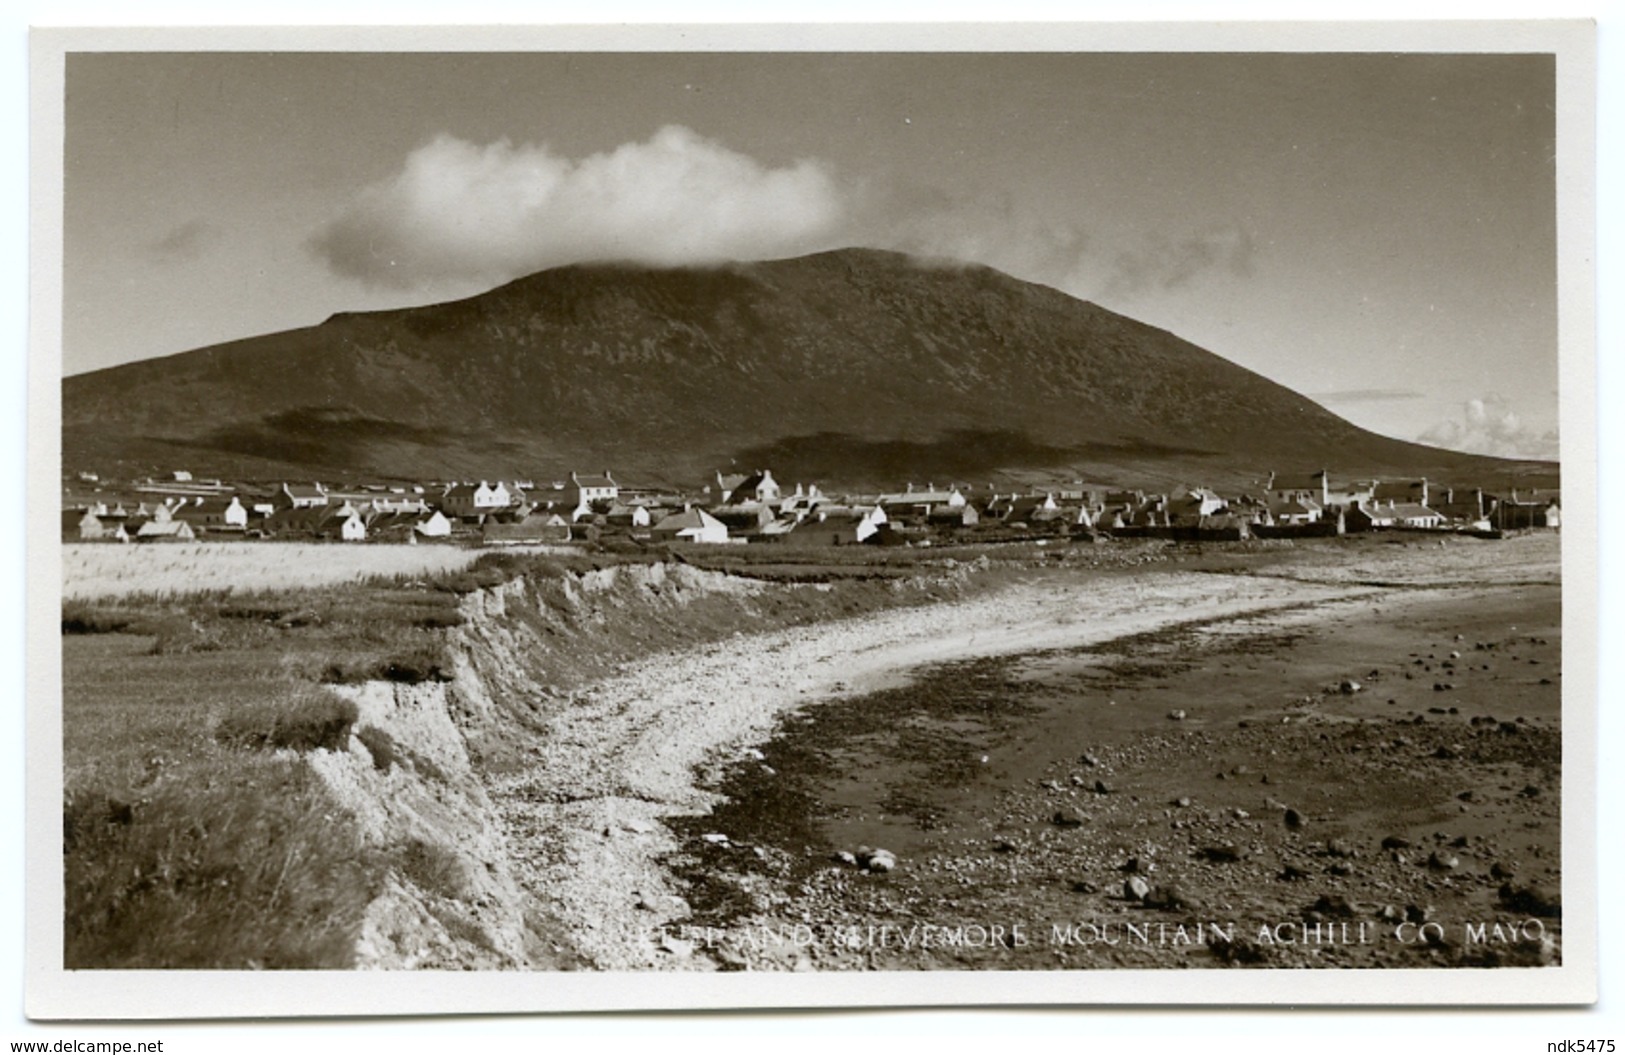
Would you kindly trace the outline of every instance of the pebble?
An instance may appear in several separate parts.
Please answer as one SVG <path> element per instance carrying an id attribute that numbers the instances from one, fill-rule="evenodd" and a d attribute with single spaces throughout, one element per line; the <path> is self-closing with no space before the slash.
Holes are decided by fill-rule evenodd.
<path id="1" fill-rule="evenodd" d="M 1408 848 L 1412 845 L 1409 839 L 1395 835 L 1391 835 L 1384 838 L 1380 844 L 1383 849 L 1388 850 L 1395 850 Z"/>
<path id="2" fill-rule="evenodd" d="M 876 849 L 865 854 L 860 854 L 858 862 L 872 872 L 879 873 L 890 872 L 896 868 L 897 862 L 895 855 L 884 849 Z"/>
<path id="3" fill-rule="evenodd" d="M 1498 889 L 1498 895 L 1505 906 L 1519 912 L 1526 912 L 1536 917 L 1555 918 L 1561 917 L 1561 905 L 1559 897 L 1538 886 L 1530 885 L 1515 887 L 1509 883 L 1505 883 Z"/>
<path id="4" fill-rule="evenodd" d="M 1170 711 L 1167 716 L 1170 720 L 1181 721 L 1185 719 L 1187 715 L 1186 711 L 1181 709 L 1175 709 L 1177 710 Z"/>
<path id="5" fill-rule="evenodd" d="M 1296 810 L 1292 808 L 1285 809 L 1283 817 L 1284 824 L 1290 829 L 1298 829 L 1302 827 L 1304 822 L 1303 816 Z"/>
<path id="6" fill-rule="evenodd" d="M 1419 924 L 1429 922 L 1434 918 L 1436 911 L 1432 905 L 1422 906 L 1413 903 L 1408 905 L 1405 910 L 1405 917 L 1408 922 Z"/>
<path id="7" fill-rule="evenodd" d="M 1362 687 L 1360 682 L 1352 679 L 1344 679 L 1339 686 L 1341 692 L 1346 695 L 1351 695 L 1360 691 Z"/>
<path id="8" fill-rule="evenodd" d="M 1152 887 L 1142 899 L 1146 906 L 1169 909 L 1190 907 L 1191 903 L 1188 896 L 1180 886 L 1170 883 Z"/>
<path id="9" fill-rule="evenodd" d="M 1429 855 L 1428 864 L 1431 869 L 1442 871 L 1452 871 L 1460 867 L 1460 859 L 1454 855 L 1446 853 L 1441 854 L 1437 851 Z"/>
<path id="10" fill-rule="evenodd" d="M 1051 823 L 1057 827 L 1070 828 L 1081 827 L 1084 823 L 1083 817 L 1075 812 L 1066 810 L 1055 811 L 1051 818 Z"/>
<path id="11" fill-rule="evenodd" d="M 1323 917 L 1346 918 L 1352 917 L 1357 914 L 1354 907 L 1344 896 L 1323 894 L 1309 907 L 1306 916 L 1318 915 Z"/>
<path id="12" fill-rule="evenodd" d="M 707 833 L 702 835 L 702 839 L 706 842 L 719 845 L 728 843 L 730 841 L 728 835 L 721 833 Z"/>
<path id="13" fill-rule="evenodd" d="M 1200 856 L 1209 861 L 1216 863 L 1231 863 L 1239 861 L 1243 855 L 1242 849 L 1233 844 L 1223 844 L 1204 847 L 1199 852 Z"/>
<path id="14" fill-rule="evenodd" d="M 1143 901 L 1151 889 L 1150 884 L 1144 879 L 1138 876 L 1132 876 L 1123 883 L 1123 896 L 1127 899 L 1135 901 Z"/>

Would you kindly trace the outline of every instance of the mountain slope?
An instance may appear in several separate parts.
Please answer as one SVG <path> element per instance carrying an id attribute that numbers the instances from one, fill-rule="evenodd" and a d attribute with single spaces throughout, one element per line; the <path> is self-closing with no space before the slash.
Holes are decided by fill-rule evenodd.
<path id="1" fill-rule="evenodd" d="M 657 269 L 624 265 L 579 265 L 541 272 L 469 299 L 419 308 L 334 316 L 322 324 L 71 377 L 64 382 L 64 454 L 69 467 L 182 466 L 209 473 L 434 476 L 555 476 L 575 466 L 686 484 L 729 461 L 772 463 L 784 477 L 855 483 L 929 476 L 970 478 L 1048 470 L 1132 479 L 1212 479 L 1322 466 L 1358 472 L 1466 472 L 1488 461 L 1391 440 L 1359 429 L 1295 393 L 1161 330 L 987 268 L 926 265 L 892 252 L 844 250 L 790 260 L 706 268 Z"/>

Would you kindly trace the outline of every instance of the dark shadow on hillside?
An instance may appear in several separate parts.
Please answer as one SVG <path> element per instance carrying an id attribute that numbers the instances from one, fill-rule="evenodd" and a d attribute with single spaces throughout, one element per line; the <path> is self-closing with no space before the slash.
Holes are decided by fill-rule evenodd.
<path id="1" fill-rule="evenodd" d="M 364 461 L 369 445 L 407 443 L 436 447 L 457 435 L 443 429 L 425 428 L 329 408 L 304 407 L 272 415 L 253 425 L 217 428 L 187 445 L 200 448 L 300 464 L 354 465 Z"/>
<path id="2" fill-rule="evenodd" d="M 1090 460 L 1208 458 L 1213 452 L 1152 444 L 1122 443 L 1090 443 L 1072 446 L 1057 446 L 1040 443 L 1019 430 L 958 429 L 944 432 L 934 441 L 870 440 L 835 432 L 781 438 L 771 443 L 740 449 L 733 454 L 736 465 L 769 466 L 784 479 L 902 479 L 921 475 L 968 480 L 1009 468 L 1036 469 L 1060 467 Z"/>

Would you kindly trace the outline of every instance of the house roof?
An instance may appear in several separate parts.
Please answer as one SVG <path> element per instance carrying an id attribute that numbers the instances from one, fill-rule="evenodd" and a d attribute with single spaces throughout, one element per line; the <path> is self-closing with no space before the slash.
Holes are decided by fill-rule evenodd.
<path id="1" fill-rule="evenodd" d="M 1296 474 L 1285 474 L 1276 476 L 1270 486 L 1270 490 L 1319 490 L 1326 479 L 1326 475 L 1323 471 L 1318 473 Z"/>
<path id="2" fill-rule="evenodd" d="M 1412 481 L 1400 481 L 1378 482 L 1373 490 L 1373 498 L 1385 500 L 1391 499 L 1396 500 L 1405 499 L 1414 493 L 1420 492 L 1426 485 L 1426 480 L 1416 480 Z"/>
<path id="3" fill-rule="evenodd" d="M 188 536 L 192 534 L 190 525 L 181 520 L 167 521 L 159 521 L 153 520 L 145 523 L 141 526 L 137 534 L 143 537 L 158 537 L 174 535 Z"/>
<path id="4" fill-rule="evenodd" d="M 1389 509 L 1385 510 L 1386 514 L 1397 519 L 1410 519 L 1434 517 L 1442 517 L 1442 514 L 1420 503 L 1396 503 Z"/>
<path id="5" fill-rule="evenodd" d="M 696 506 L 684 511 L 670 514 L 653 527 L 652 531 L 664 533 L 675 533 L 687 530 L 706 528 L 726 528 L 720 521 Z"/>
<path id="6" fill-rule="evenodd" d="M 300 498 L 322 498 L 326 496 L 325 490 L 318 484 L 284 483 L 283 487 L 286 493 L 293 497 Z"/>

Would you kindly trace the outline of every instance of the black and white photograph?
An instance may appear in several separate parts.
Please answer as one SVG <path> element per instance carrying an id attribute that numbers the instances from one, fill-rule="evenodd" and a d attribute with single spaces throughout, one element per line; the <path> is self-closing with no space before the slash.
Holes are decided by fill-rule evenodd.
<path id="1" fill-rule="evenodd" d="M 1582 1004 L 1596 998 L 1596 498 L 1592 264 L 1595 26 L 1579 21 L 1108 31 L 1086 27 L 716 27 L 487 32 L 35 31 L 35 252 L 56 283 L 33 320 L 30 543 L 29 1013 L 54 1018 L 970 1003 Z"/>

